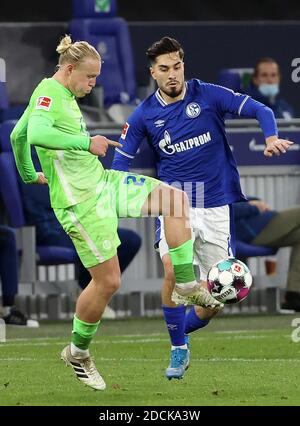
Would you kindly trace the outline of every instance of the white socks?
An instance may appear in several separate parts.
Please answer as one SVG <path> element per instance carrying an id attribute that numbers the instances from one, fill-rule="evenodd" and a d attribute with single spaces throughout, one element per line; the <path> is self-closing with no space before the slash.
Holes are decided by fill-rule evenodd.
<path id="1" fill-rule="evenodd" d="M 193 282 L 181 283 L 176 283 L 175 286 L 175 291 L 180 295 L 184 297 L 189 295 L 196 291 L 199 287 L 199 283 L 196 281 L 191 281 Z"/>
<path id="2" fill-rule="evenodd" d="M 173 346 L 172 344 L 171 349 L 172 351 L 178 348 L 183 349 L 187 350 L 185 349 L 187 349 L 187 344 L 183 344 L 185 345 L 177 346 Z"/>
<path id="3" fill-rule="evenodd" d="M 79 348 L 72 343 L 71 344 L 71 354 L 74 358 L 83 359 L 84 359 L 90 356 L 89 353 L 89 349 L 83 350 Z"/>

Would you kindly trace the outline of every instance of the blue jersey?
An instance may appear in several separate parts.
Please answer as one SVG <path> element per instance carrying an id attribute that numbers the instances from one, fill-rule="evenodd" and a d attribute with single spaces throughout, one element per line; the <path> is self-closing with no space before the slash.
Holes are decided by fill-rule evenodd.
<path id="1" fill-rule="evenodd" d="M 131 115 L 124 127 L 120 140 L 123 146 L 121 149 L 117 148 L 112 167 L 119 170 L 128 170 L 131 161 L 134 157 L 141 142 L 146 137 L 157 154 L 157 175 L 160 180 L 184 189 L 188 193 L 192 207 L 215 207 L 236 202 L 244 198 L 241 189 L 237 165 L 228 143 L 225 131 L 224 117 L 226 113 L 236 114 L 258 119 L 266 137 L 277 134 L 277 130 L 273 112 L 267 107 L 246 95 L 235 93 L 230 89 L 193 79 L 186 82 L 186 91 L 183 99 L 173 103 L 167 104 L 161 96 L 158 90 L 142 102 Z"/>

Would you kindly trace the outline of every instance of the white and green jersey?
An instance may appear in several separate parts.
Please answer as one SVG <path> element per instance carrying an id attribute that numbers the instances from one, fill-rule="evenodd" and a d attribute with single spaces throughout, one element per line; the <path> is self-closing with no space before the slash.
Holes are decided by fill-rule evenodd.
<path id="1" fill-rule="evenodd" d="M 97 157 L 89 152 L 90 138 L 74 95 L 66 88 L 56 80 L 52 78 L 46 78 L 41 81 L 32 94 L 28 107 L 16 125 L 11 135 L 11 140 L 18 170 L 25 183 L 32 183 L 37 180 L 37 175 L 31 160 L 30 149 L 31 144 L 35 146 L 43 171 L 49 183 L 51 204 L 53 208 L 65 208 L 82 202 L 96 195 L 104 170 Z"/>

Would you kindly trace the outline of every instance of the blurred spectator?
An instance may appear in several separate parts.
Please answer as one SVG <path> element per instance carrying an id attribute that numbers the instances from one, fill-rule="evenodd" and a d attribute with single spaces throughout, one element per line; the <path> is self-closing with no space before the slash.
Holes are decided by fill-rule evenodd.
<path id="1" fill-rule="evenodd" d="M 300 207 L 284 210 L 280 212 L 271 210 L 265 202 L 256 198 L 249 198 L 249 201 L 233 203 L 236 238 L 244 242 L 260 246 L 266 246 L 274 248 L 288 247 L 292 248 L 290 258 L 285 299 L 282 308 L 291 310 L 300 311 Z"/>
<path id="2" fill-rule="evenodd" d="M 276 118 L 290 119 L 294 117 L 294 113 L 293 109 L 285 100 L 280 97 L 280 87 L 281 75 L 279 65 L 274 59 L 267 57 L 261 59 L 256 63 L 249 87 L 245 89 L 245 93 L 249 95 L 254 99 L 266 105 L 272 109 Z"/>
<path id="3" fill-rule="evenodd" d="M 18 254 L 14 229 L 0 224 L 0 275 L 2 287 L 2 297 L 3 311 L 4 315 L 3 318 L 6 324 L 31 327 L 38 327 L 39 323 L 35 320 L 29 319 L 21 312 L 15 308 L 15 297 L 18 292 Z"/>

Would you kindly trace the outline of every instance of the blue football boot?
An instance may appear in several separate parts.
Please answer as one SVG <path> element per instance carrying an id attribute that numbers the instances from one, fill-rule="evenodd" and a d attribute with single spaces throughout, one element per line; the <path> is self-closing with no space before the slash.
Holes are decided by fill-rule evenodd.
<path id="1" fill-rule="evenodd" d="M 170 364 L 166 370 L 165 375 L 166 373 L 166 377 L 170 380 L 174 378 L 175 379 L 182 379 L 185 372 L 189 366 L 189 350 L 187 349 L 176 348 L 176 349 L 171 350 L 171 355 Z"/>
<path id="2" fill-rule="evenodd" d="M 184 335 L 185 343 L 186 345 L 187 343 L 187 348 L 189 352 L 190 355 L 190 338 L 188 334 L 186 334 Z"/>

